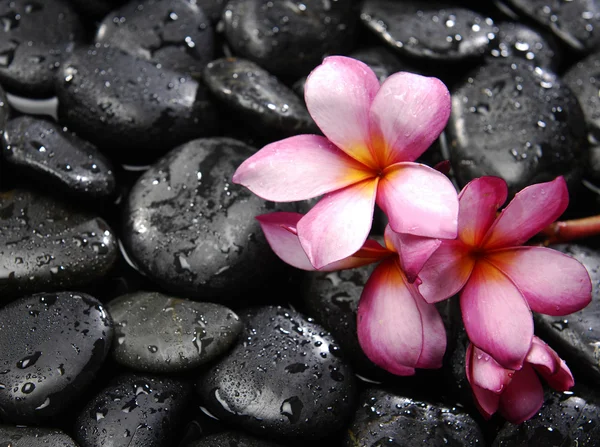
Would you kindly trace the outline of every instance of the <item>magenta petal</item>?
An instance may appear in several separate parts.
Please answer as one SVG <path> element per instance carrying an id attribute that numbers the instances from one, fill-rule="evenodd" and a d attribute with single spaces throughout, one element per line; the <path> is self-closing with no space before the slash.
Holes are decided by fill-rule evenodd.
<path id="1" fill-rule="evenodd" d="M 353 158 L 366 165 L 375 168 L 376 164 L 369 148 L 370 141 L 369 112 L 373 99 L 379 89 L 379 81 L 371 69 L 365 64 L 355 59 L 341 56 L 332 56 L 324 59 L 323 63 L 315 68 L 309 75 L 305 84 L 305 99 L 309 112 L 326 137 Z"/>
<path id="2" fill-rule="evenodd" d="M 414 373 L 414 369 L 419 364 L 436 366 L 441 364 L 443 353 L 440 346 L 436 347 L 423 339 L 425 331 L 431 333 L 436 339 L 443 327 L 438 319 L 429 312 L 422 314 L 420 305 L 415 301 L 421 299 L 415 286 L 408 283 L 399 269 L 396 261 L 390 259 L 382 262 L 374 271 L 365 286 L 359 304 L 357 315 L 357 331 L 360 344 L 366 355 L 376 364 L 394 374 L 401 375 L 409 375 Z M 443 344 L 445 349 L 445 336 Z"/>
<path id="3" fill-rule="evenodd" d="M 386 169 L 379 183 L 377 197 L 377 203 L 388 216 L 390 227 L 396 232 L 428 237 L 432 238 L 453 239 L 457 236 L 458 198 L 456 191 L 451 181 L 443 174 L 425 165 L 408 162 L 398 163 Z"/>
<path id="4" fill-rule="evenodd" d="M 377 149 L 376 157 L 382 166 L 388 166 L 398 162 L 413 161 L 417 158 L 429 147 L 442 131 L 446 125 L 451 111 L 451 101 L 449 92 L 445 85 L 438 79 L 405 72 L 399 72 L 388 77 L 384 82 L 374 98 L 370 113 L 373 133 L 379 136 L 380 145 Z"/>
<path id="5" fill-rule="evenodd" d="M 508 369 L 519 370 L 529 350 L 533 334 L 533 319 L 528 306 L 520 292 L 511 281 L 496 268 L 481 259 L 476 265 L 468 281 L 461 294 L 460 301 L 464 325 L 470 340 L 484 351 L 488 353 L 502 366 Z"/>
<path id="6" fill-rule="evenodd" d="M 496 393 L 480 387 L 475 384 L 473 378 L 473 357 L 475 352 L 473 343 L 469 343 L 466 353 L 465 360 L 465 369 L 467 380 L 471 386 L 477 407 L 486 419 L 489 419 L 498 409 L 500 396 Z"/>
<path id="7" fill-rule="evenodd" d="M 559 391 L 566 391 L 573 387 L 574 383 L 574 379 L 570 370 L 566 364 L 551 347 L 537 337 L 533 337 L 532 346 L 527 357 L 527 362 L 531 364 L 535 369 L 548 383 L 551 387 Z"/>
<path id="8" fill-rule="evenodd" d="M 471 181 L 465 186 L 459 195 L 458 237 L 466 244 L 472 246 L 478 246 L 488 230 L 496 218 L 497 210 L 505 203 L 507 196 L 507 187 L 506 183 L 503 179 L 496 177 L 482 177 Z"/>
<path id="9" fill-rule="evenodd" d="M 411 289 L 414 300 L 420 312 L 423 329 L 423 344 L 420 356 L 415 366 L 418 368 L 431 369 L 441 368 L 444 354 L 446 349 L 447 339 L 445 328 L 443 321 L 437 309 L 434 305 L 427 303 L 418 292 L 416 286 L 412 285 Z"/>
<path id="10" fill-rule="evenodd" d="M 471 358 L 471 384 L 498 394 L 502 392 L 511 380 L 513 371 L 505 369 L 494 360 L 490 355 L 476 347 L 473 347 L 473 354 Z"/>
<path id="11" fill-rule="evenodd" d="M 586 268 L 577 260 L 567 255 L 552 249 L 541 247 L 516 247 L 502 250 L 498 250 L 488 254 L 486 258 L 512 280 L 523 295 L 532 310 L 537 312 L 555 316 L 571 314 L 584 308 L 591 300 L 592 284 Z"/>
<path id="12" fill-rule="evenodd" d="M 233 182 L 245 186 L 257 195 L 267 200 L 282 202 L 303 200 L 318 196 L 347 186 L 373 176 L 373 174 L 366 171 L 364 166 L 348 156 L 323 137 L 314 135 L 299 135 L 269 144 L 241 164 L 233 175 Z"/>
<path id="13" fill-rule="evenodd" d="M 395 233 L 388 225 L 385 230 L 385 240 L 388 248 L 398 253 L 402 269 L 405 273 L 408 281 L 412 283 L 416 280 L 418 274 L 425 263 L 441 244 L 441 240 L 406 234 Z"/>
<path id="14" fill-rule="evenodd" d="M 298 222 L 297 229 L 301 245 L 314 267 L 318 269 L 352 255 L 361 248 L 371 230 L 377 180 L 362 182 L 329 194 L 324 197 Z"/>
<path id="15" fill-rule="evenodd" d="M 500 214 L 484 238 L 483 245 L 487 250 L 522 245 L 532 237 L 558 218 L 567 208 L 569 199 L 567 187 L 563 177 L 558 177 L 553 181 L 529 186 L 520 191 Z"/>
<path id="16" fill-rule="evenodd" d="M 534 370 L 529 364 L 525 364 L 521 370 L 515 372 L 512 380 L 500 397 L 500 414 L 511 423 L 519 424 L 529 419 L 537 413 L 543 404 L 543 388 Z"/>

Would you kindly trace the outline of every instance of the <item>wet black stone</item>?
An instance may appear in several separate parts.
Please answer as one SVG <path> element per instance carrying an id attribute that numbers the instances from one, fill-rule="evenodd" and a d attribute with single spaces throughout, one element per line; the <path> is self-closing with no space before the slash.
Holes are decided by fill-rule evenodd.
<path id="1" fill-rule="evenodd" d="M 569 255 L 581 262 L 586 268 L 590 276 L 593 286 L 591 303 L 580 311 L 561 317 L 538 314 L 535 314 L 536 329 L 542 338 L 556 350 L 572 369 L 596 383 L 600 380 L 600 252 L 580 245 L 572 244 L 563 244 L 550 247 Z"/>
<path id="2" fill-rule="evenodd" d="M 240 447 L 282 447 L 282 445 L 278 444 L 246 434 L 242 432 L 228 431 L 211 435 L 185 447 L 233 447 L 231 446 Z"/>
<path id="3" fill-rule="evenodd" d="M 196 4 L 202 9 L 204 13 L 213 23 L 217 23 L 221 19 L 223 11 L 227 2 L 226 0 L 196 0 Z"/>
<path id="4" fill-rule="evenodd" d="M 499 30 L 489 52 L 489 56 L 493 58 L 506 58 L 510 59 L 515 58 L 528 61 L 537 66 L 548 68 L 552 70 L 558 70 L 562 61 L 562 53 L 558 44 L 553 36 L 549 34 L 540 32 L 526 25 L 516 22 L 502 22 L 498 24 Z"/>
<path id="5" fill-rule="evenodd" d="M 110 349 L 113 333 L 112 320 L 98 300 L 86 294 L 63 292 L 37 294 L 19 299 L 0 309 L 0 407 L 0 415 L 4 420 L 19 423 L 38 423 L 58 414 L 70 406 L 94 378 Z"/>
<path id="6" fill-rule="evenodd" d="M 360 17 L 365 25 L 393 49 L 401 54 L 418 59 L 440 61 L 456 61 L 483 56 L 495 35 L 496 29 L 491 19 L 471 10 L 449 3 L 440 3 L 426 4 L 416 0 L 398 2 L 393 0 L 364 0 Z"/>
<path id="7" fill-rule="evenodd" d="M 351 416 L 356 391 L 353 373 L 343 359 L 338 356 L 340 350 L 333 338 L 318 325 L 306 319 L 299 313 L 279 307 L 268 306 L 250 310 L 241 315 L 246 324 L 243 334 L 244 341 L 235 346 L 228 356 L 222 359 L 200 377 L 196 385 L 203 404 L 216 417 L 262 436 L 291 439 L 321 438 L 340 430 Z"/>
<path id="8" fill-rule="evenodd" d="M 0 30 L 0 82 L 7 91 L 28 96 L 43 97 L 52 96 L 54 92 L 54 77 L 64 53 L 70 50 L 81 33 L 81 25 L 77 15 L 67 2 L 56 0 L 16 0 L 0 2 L 0 19 L 2 23 Z"/>
<path id="9" fill-rule="evenodd" d="M 109 385 L 101 391 L 83 408 L 76 421 L 74 437 L 81 447 L 98 447 L 102 446 L 123 447 L 164 447 L 177 445 L 178 429 L 184 421 L 185 414 L 192 386 L 181 380 L 133 374 L 120 375 Z"/>
<path id="10" fill-rule="evenodd" d="M 31 179 L 38 185 L 45 188 L 51 187 L 80 198 L 104 200 L 113 196 L 116 188 L 116 181 L 110 161 L 92 145 L 52 122 L 27 116 L 21 116 L 7 122 L 3 136 L 4 158 L 6 162 Z"/>
<path id="11" fill-rule="evenodd" d="M 563 74 L 562 79 L 565 84 L 571 89 L 578 99 L 588 124 L 588 127 L 594 139 L 594 144 L 598 145 L 600 141 L 600 99 L 598 92 L 600 85 L 600 53 L 594 53 L 581 60 L 572 66 Z"/>
<path id="12" fill-rule="evenodd" d="M 399 58 L 399 56 L 386 48 L 382 46 L 368 46 L 352 52 L 349 56 L 365 63 L 372 69 L 381 83 L 387 79 L 390 75 L 401 71 L 415 73 L 420 73 L 419 69 L 413 66 L 407 61 Z"/>
<path id="13" fill-rule="evenodd" d="M 454 446 L 475 446 L 484 445 L 483 433 L 473 418 L 458 407 L 448 407 L 444 405 L 433 404 L 390 393 L 384 390 L 373 388 L 369 388 L 361 394 L 360 403 L 348 430 L 344 445 L 348 447 L 361 446 L 408 446 L 416 445 L 441 446 L 445 445 Z"/>
<path id="14" fill-rule="evenodd" d="M 578 184 L 582 174 L 588 152 L 588 147 L 585 122 L 581 108 L 574 94 L 552 73 L 524 62 L 498 62 L 480 67 L 469 75 L 452 93 L 452 112 L 446 129 L 450 160 L 459 183 L 462 187 L 474 178 L 486 175 L 498 176 L 506 179 L 511 195 L 530 184 L 552 180 L 559 175 L 564 175 L 573 192 Z"/>
<path id="15" fill-rule="evenodd" d="M 96 42 L 106 43 L 119 48 L 132 55 L 161 65 L 165 68 L 188 74 L 200 74 L 205 65 L 213 58 L 213 31 L 211 23 L 197 4 L 188 0 L 146 0 L 128 2 L 122 7 L 113 11 L 105 17 L 99 27 L 95 37 Z"/>
<path id="16" fill-rule="evenodd" d="M 215 97 L 224 107 L 227 116 L 234 117 L 249 131 L 268 137 L 272 140 L 299 134 L 320 133 L 308 112 L 304 103 L 293 91 L 268 72 L 253 62 L 238 58 L 221 58 L 209 63 L 204 71 L 204 81 L 208 88 Z"/>
<path id="17" fill-rule="evenodd" d="M 353 35 L 358 21 L 356 3 L 352 0 L 323 1 L 319 0 L 306 0 L 299 2 L 256 0 L 229 0 L 223 13 L 223 19 L 226 38 L 234 54 L 253 61 L 275 75 L 297 77 L 308 74 L 327 54 L 345 54 L 353 44 Z"/>
<path id="18" fill-rule="evenodd" d="M 570 447 L 596 447 L 600 438 L 600 408 L 597 394 L 589 389 L 577 385 L 574 390 L 562 393 L 551 390 L 545 394 L 544 405 L 536 416 L 518 426 L 507 422 L 498 434 L 491 447 L 561 446 Z"/>
<path id="19" fill-rule="evenodd" d="M 78 447 L 74 440 L 61 430 L 44 428 L 16 426 L 0 425 L 0 446 L 5 447 Z"/>
<path id="20" fill-rule="evenodd" d="M 138 164 L 152 160 L 178 145 L 197 137 L 209 134 L 214 130 L 215 118 L 213 107 L 206 95 L 206 89 L 188 76 L 157 67 L 153 63 L 136 58 L 117 49 L 101 46 L 77 49 L 65 60 L 57 77 L 58 114 L 59 122 L 96 145 L 104 152 L 109 153 L 116 159 L 134 161 Z"/>
<path id="21" fill-rule="evenodd" d="M 131 256 L 141 270 L 170 292 L 201 300 L 248 303 L 253 291 L 262 291 L 273 286 L 272 280 L 287 267 L 274 254 L 266 241 L 255 216 L 277 210 L 274 204 L 260 199 L 244 187 L 231 183 L 233 172 L 244 160 L 254 153 L 254 149 L 236 140 L 225 138 L 210 138 L 194 140 L 175 149 L 158 161 L 140 177 L 132 189 L 126 205 L 123 240 Z M 278 210 L 294 211 L 293 206 L 284 206 Z"/>
<path id="22" fill-rule="evenodd" d="M 193 369 L 224 354 L 236 340 L 243 326 L 237 315 L 227 308 L 218 304 L 193 302 L 153 292 L 140 292 L 122 296 L 109 302 L 107 307 L 114 321 L 115 331 L 112 354 L 117 362 L 134 370 L 159 373 L 178 372 Z"/>
<path id="23" fill-rule="evenodd" d="M 0 85 L 0 132 L 4 131 L 6 124 L 10 117 L 11 112 L 5 92 Z"/>
<path id="24" fill-rule="evenodd" d="M 565 43 L 574 49 L 582 51 L 590 51 L 596 49 L 600 43 L 600 34 L 597 30 L 600 26 L 600 4 L 594 0 L 565 1 L 557 0 L 502 0 L 508 5 L 549 30 Z"/>
<path id="25" fill-rule="evenodd" d="M 112 10 L 127 2 L 129 0 L 67 0 L 80 13 L 92 18 L 101 19 Z"/>
<path id="26" fill-rule="evenodd" d="M 15 190 L 0 193 L 0 304 L 15 295 L 42 291 L 71 289 L 88 284 L 103 277 L 112 267 L 116 261 L 118 249 L 116 235 L 103 219 L 76 211 L 65 204 L 54 199 L 22 190 Z"/>

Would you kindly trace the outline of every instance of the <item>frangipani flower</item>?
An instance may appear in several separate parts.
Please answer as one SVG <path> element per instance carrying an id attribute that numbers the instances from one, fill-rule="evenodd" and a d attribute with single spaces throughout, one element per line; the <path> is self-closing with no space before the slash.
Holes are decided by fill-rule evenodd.
<path id="1" fill-rule="evenodd" d="M 314 135 L 299 135 L 269 144 L 244 162 L 234 174 L 232 182 L 242 184 L 264 199 L 278 202 L 297 201 L 325 195 L 297 224 L 299 240 L 311 263 L 317 269 L 351 255 L 360 249 L 367 238 L 371 227 L 374 205 L 378 204 L 388 216 L 390 226 L 396 232 L 433 238 L 456 238 L 458 204 L 456 190 L 445 175 L 425 165 L 413 163 L 439 135 L 447 123 L 451 108 L 450 96 L 444 84 L 437 79 L 404 72 L 393 74 L 380 86 L 377 77 L 367 65 L 350 57 L 333 56 L 327 58 L 308 77 L 305 87 L 305 98 L 308 110 L 325 137 Z"/>
<path id="2" fill-rule="evenodd" d="M 564 361 L 542 340 L 534 336 L 523 366 L 520 370 L 515 371 L 502 368 L 489 354 L 470 344 L 467 350 L 465 367 L 467 379 L 471 385 L 477 406 L 483 415 L 488 419 L 497 411 L 510 422 L 518 424 L 532 417 L 543 405 L 544 391 L 537 374 L 542 376 L 551 387 L 559 391 L 569 390 L 574 384 L 573 376 Z"/>
<path id="3" fill-rule="evenodd" d="M 550 315 L 566 315 L 584 308 L 591 300 L 591 282 L 585 267 L 573 258 L 549 248 L 521 245 L 560 216 L 568 206 L 568 191 L 562 176 L 551 182 L 532 185 L 519 192 L 497 218 L 496 213 L 507 197 L 507 187 L 505 181 L 496 177 L 483 177 L 471 181 L 459 195 L 458 240 L 442 241 L 440 246 L 425 264 L 419 274 L 422 283 L 418 288 L 428 302 L 436 303 L 461 291 L 460 302 L 465 328 L 471 341 L 494 358 L 504 368 L 519 370 L 531 345 L 533 326 L 531 310 Z"/>
<path id="4" fill-rule="evenodd" d="M 357 319 L 358 339 L 365 354 L 376 364 L 394 374 L 401 375 L 411 375 L 415 373 L 415 368 L 440 368 L 446 346 L 446 335 L 442 319 L 434 305 L 428 304 L 421 296 L 416 285 L 408 281 L 401 267 L 397 250 L 402 238 L 387 227 L 385 233 L 385 248 L 373 240 L 367 240 L 361 249 L 349 257 L 326 266 L 320 271 L 332 271 L 380 262 L 365 285 L 359 304 Z M 301 246 L 296 226 L 303 216 L 296 213 L 277 212 L 257 217 L 268 242 L 276 254 L 288 264 L 304 270 L 315 270 Z M 439 240 L 424 241 L 418 248 L 419 253 L 432 252 L 439 244 Z M 415 257 L 424 261 L 428 255 Z"/>

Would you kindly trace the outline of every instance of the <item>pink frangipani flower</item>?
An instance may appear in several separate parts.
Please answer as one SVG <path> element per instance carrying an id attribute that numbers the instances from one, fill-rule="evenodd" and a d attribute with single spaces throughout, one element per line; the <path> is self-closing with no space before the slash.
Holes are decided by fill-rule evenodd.
<path id="1" fill-rule="evenodd" d="M 506 419 L 514 424 L 518 424 L 532 417 L 543 405 L 544 392 L 537 374 L 542 376 L 551 387 L 559 391 L 568 391 L 574 384 L 574 379 L 569 369 L 563 360 L 542 340 L 534 336 L 523 367 L 516 371 L 503 368 L 488 354 L 472 344 L 467 349 L 465 365 L 467 378 L 471 386 L 477 406 L 487 420 L 497 411 Z"/>
<path id="2" fill-rule="evenodd" d="M 349 257 L 324 266 L 320 271 L 332 271 L 380 262 L 365 285 L 358 307 L 357 326 L 359 343 L 369 359 L 381 367 L 394 374 L 401 375 L 411 375 L 415 373 L 415 368 L 440 368 L 446 347 L 446 335 L 442 319 L 434 305 L 427 303 L 421 296 L 415 283 L 409 282 L 401 267 L 401 262 L 396 250 L 401 238 L 387 227 L 385 233 L 385 248 L 373 240 L 367 240 L 363 247 Z M 277 212 L 257 217 L 268 242 L 276 254 L 288 264 L 304 270 L 315 270 L 303 249 L 297 234 L 297 225 L 304 216 L 296 213 Z M 424 245 L 420 247 L 423 252 L 430 251 L 439 245 L 439 241 L 432 241 L 429 246 Z"/>
<path id="3" fill-rule="evenodd" d="M 456 238 L 458 205 L 456 191 L 446 176 L 430 167 L 412 162 L 431 145 L 446 125 L 451 109 L 449 92 L 443 83 L 437 79 L 404 72 L 394 73 L 380 86 L 375 73 L 364 63 L 348 57 L 331 56 L 311 72 L 305 84 L 305 100 L 309 112 L 325 136 L 299 135 L 269 144 L 244 162 L 233 175 L 233 182 L 244 185 L 263 199 L 279 202 L 298 201 L 325 195 L 297 224 L 298 239 L 312 265 L 317 269 L 351 255 L 360 249 L 370 232 L 375 202 L 387 214 L 390 225 L 395 232 L 431 238 Z"/>
<path id="4" fill-rule="evenodd" d="M 507 197 L 506 181 L 496 177 L 482 177 L 468 183 L 459 195 L 458 239 L 450 241 L 442 241 L 440 246 L 426 262 L 419 274 L 422 284 L 418 287 L 425 299 L 432 304 L 460 292 L 460 302 L 465 328 L 471 341 L 494 358 L 504 368 L 519 370 L 531 345 L 533 326 L 531 311 L 557 316 L 569 314 L 585 307 L 591 300 L 591 282 L 585 266 L 569 256 L 549 248 L 522 245 L 561 215 L 568 205 L 568 192 L 564 179 L 560 176 L 553 181 L 530 186 L 519 192 L 497 218 L 496 213 Z"/>

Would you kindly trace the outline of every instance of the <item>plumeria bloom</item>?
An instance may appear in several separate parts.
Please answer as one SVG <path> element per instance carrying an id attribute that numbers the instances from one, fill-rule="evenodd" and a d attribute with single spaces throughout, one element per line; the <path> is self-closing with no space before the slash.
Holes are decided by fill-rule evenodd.
<path id="1" fill-rule="evenodd" d="M 305 84 L 305 101 L 310 114 L 325 136 L 299 135 L 269 144 L 245 161 L 234 174 L 232 182 L 244 185 L 263 199 L 279 202 L 297 201 L 323 196 L 313 209 L 298 222 L 297 229 L 299 240 L 311 263 L 317 269 L 351 255 L 361 248 L 370 231 L 375 202 L 387 214 L 390 225 L 395 232 L 432 238 L 456 238 L 458 203 L 455 188 L 445 175 L 427 166 L 412 162 L 431 145 L 446 125 L 451 109 L 450 97 L 446 87 L 439 79 L 403 72 L 393 74 L 380 86 L 375 74 L 366 64 L 351 58 L 332 55 L 311 72 Z"/>
<path id="2" fill-rule="evenodd" d="M 568 192 L 564 179 L 560 176 L 553 181 L 530 186 L 520 191 L 497 217 L 497 211 L 507 198 L 507 186 L 504 180 L 496 177 L 483 177 L 471 181 L 459 195 L 458 239 L 451 241 L 442 241 L 440 246 L 425 264 L 419 274 L 422 283 L 419 288 L 425 299 L 432 304 L 460 292 L 460 303 L 464 324 L 470 340 L 506 368 L 516 370 L 520 369 L 531 345 L 533 334 L 532 310 L 538 312 L 555 316 L 569 314 L 585 307 L 591 300 L 591 282 L 585 267 L 575 259 L 549 248 L 522 245 L 561 215 L 568 205 Z"/>
<path id="3" fill-rule="evenodd" d="M 488 419 L 497 411 L 510 422 L 518 424 L 532 417 L 543 405 L 544 391 L 538 375 L 542 376 L 551 387 L 559 391 L 568 391 L 574 384 L 574 379 L 569 369 L 563 360 L 542 340 L 534 336 L 523 366 L 520 370 L 515 371 L 506 369 L 501 366 L 488 354 L 471 344 L 467 349 L 465 366 L 467 378 L 471 386 L 477 406 L 482 414 Z"/>
<path id="4" fill-rule="evenodd" d="M 373 240 L 367 240 L 361 249 L 349 257 L 324 266 L 320 271 L 332 271 L 379 262 L 365 286 L 359 303 L 357 321 L 358 339 L 365 354 L 376 364 L 394 374 L 401 375 L 411 375 L 415 373 L 415 368 L 440 368 L 446 346 L 446 335 L 442 319 L 434 305 L 428 304 L 421 296 L 415 283 L 409 282 L 401 267 L 397 247 L 404 237 L 393 232 L 388 227 L 385 232 L 385 248 Z M 292 266 L 305 270 L 315 270 L 302 247 L 297 232 L 297 225 L 304 216 L 296 213 L 277 212 L 257 217 L 271 247 L 280 258 Z M 419 245 L 420 252 L 431 252 L 439 245 L 439 241 L 428 240 Z M 416 256 L 423 261 L 427 256 Z"/>

